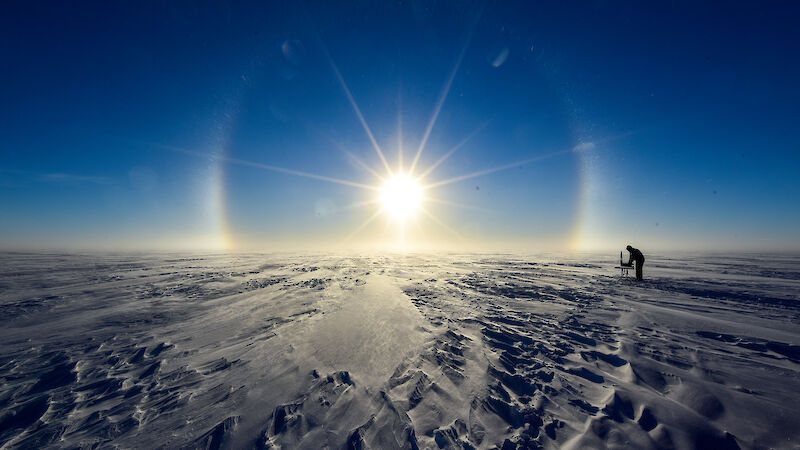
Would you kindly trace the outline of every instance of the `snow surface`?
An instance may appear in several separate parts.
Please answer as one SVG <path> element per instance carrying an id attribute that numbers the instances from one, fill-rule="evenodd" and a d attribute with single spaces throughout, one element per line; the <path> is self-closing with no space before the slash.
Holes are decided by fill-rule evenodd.
<path id="1" fill-rule="evenodd" d="M 644 283 L 617 277 L 617 255 L 228 255 L 86 255 L 1 253 L 0 259 L 0 445 L 4 448 L 84 447 L 153 448 L 537 448 L 799 448 L 800 439 L 800 257 L 647 255 Z"/>

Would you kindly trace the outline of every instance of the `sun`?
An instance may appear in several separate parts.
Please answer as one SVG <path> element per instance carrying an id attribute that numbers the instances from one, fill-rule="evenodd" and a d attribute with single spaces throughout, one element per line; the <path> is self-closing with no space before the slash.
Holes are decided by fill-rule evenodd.
<path id="1" fill-rule="evenodd" d="M 377 210 L 356 227 L 343 241 L 348 241 L 380 217 L 384 217 L 397 224 L 398 237 L 401 241 L 405 235 L 405 224 L 412 221 L 418 226 L 417 216 L 422 216 L 461 239 L 459 233 L 438 218 L 436 213 L 425 207 L 430 204 L 437 204 L 468 208 L 472 206 L 437 198 L 437 189 L 450 184 L 518 167 L 548 158 L 574 152 L 572 148 L 541 155 L 535 156 L 508 164 L 481 169 L 474 172 L 443 179 L 431 179 L 430 175 L 458 150 L 463 147 L 475 136 L 489 124 L 489 119 L 475 128 L 460 141 L 442 154 L 435 162 L 425 167 L 419 167 L 422 155 L 459 67 L 461 58 L 456 63 L 440 95 L 421 140 L 412 158 L 405 159 L 402 131 L 402 111 L 398 111 L 397 148 L 397 165 L 393 168 L 370 128 L 344 79 L 333 61 L 329 58 L 332 69 L 367 137 L 385 170 L 369 165 L 331 138 L 332 143 L 341 150 L 355 163 L 381 182 L 376 184 L 360 182 L 267 164 L 182 150 L 179 151 L 224 162 L 254 167 L 275 172 L 339 184 L 369 191 L 378 195 L 353 204 L 354 209 L 379 204 Z"/>
<path id="2" fill-rule="evenodd" d="M 379 200 L 383 211 L 390 217 L 399 222 L 404 222 L 414 218 L 421 208 L 424 200 L 424 192 L 423 188 L 419 182 L 411 176 L 407 174 L 393 174 L 383 185 L 380 190 L 380 196 Z"/>

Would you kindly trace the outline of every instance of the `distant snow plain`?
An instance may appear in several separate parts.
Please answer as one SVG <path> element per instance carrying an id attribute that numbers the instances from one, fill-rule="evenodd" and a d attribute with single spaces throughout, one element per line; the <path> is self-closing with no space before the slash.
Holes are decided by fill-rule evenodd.
<path id="1" fill-rule="evenodd" d="M 0 444 L 1 448 L 549 448 L 800 448 L 800 256 L 718 255 L 647 255 L 644 282 L 619 277 L 617 255 L 427 254 L 190 254 L 48 254 L 0 253 Z"/>

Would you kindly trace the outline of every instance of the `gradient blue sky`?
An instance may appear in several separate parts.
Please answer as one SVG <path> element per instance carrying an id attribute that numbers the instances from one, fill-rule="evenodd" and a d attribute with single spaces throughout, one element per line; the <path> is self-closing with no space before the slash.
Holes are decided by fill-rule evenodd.
<path id="1" fill-rule="evenodd" d="M 244 164 L 250 162 L 374 185 L 380 182 L 345 152 L 383 173 L 384 169 L 332 67 L 334 63 L 393 169 L 402 143 L 406 168 L 417 150 L 452 73 L 453 79 L 419 162 L 417 174 L 484 124 L 472 138 L 425 179 L 430 183 L 503 166 L 512 167 L 439 187 L 429 195 L 448 203 L 425 203 L 436 220 L 424 215 L 406 226 L 405 243 L 415 248 L 492 249 L 617 249 L 630 242 L 643 249 L 800 250 L 800 139 L 797 128 L 800 117 L 800 7 L 789 2 L 732 4 L 625 2 L 542 4 L 527 2 L 239 2 L 235 4 L 184 2 L 10 2 L 0 17 L 0 211 L 0 247 L 12 249 L 193 249 L 274 250 L 385 246 L 396 241 L 396 227 L 380 217 L 354 234 L 378 206 L 357 204 L 376 197 L 371 191 Z M 556 153 L 535 162 L 515 163 Z"/>

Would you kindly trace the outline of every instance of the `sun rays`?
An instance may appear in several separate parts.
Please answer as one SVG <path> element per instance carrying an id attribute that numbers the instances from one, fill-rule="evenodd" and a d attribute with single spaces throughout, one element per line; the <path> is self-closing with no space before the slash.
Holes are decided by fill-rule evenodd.
<path id="1" fill-rule="evenodd" d="M 487 120 L 468 133 L 429 165 L 420 169 L 423 154 L 458 73 L 469 43 L 468 38 L 445 81 L 413 157 L 407 167 L 404 158 L 402 89 L 398 89 L 397 104 L 397 120 L 396 167 L 392 166 L 371 129 L 347 83 L 330 55 L 323 49 L 333 72 L 364 132 L 380 161 L 379 168 L 370 166 L 334 139 L 311 124 L 306 124 L 317 132 L 324 134 L 331 144 L 345 154 L 353 163 L 375 179 L 378 183 L 368 183 L 339 178 L 252 161 L 215 155 L 210 155 L 182 149 L 172 149 L 185 153 L 209 158 L 222 163 L 245 166 L 343 185 L 369 192 L 369 196 L 339 211 L 376 208 L 365 220 L 354 228 L 343 240 L 348 241 L 361 233 L 381 217 L 387 218 L 386 224 L 396 226 L 401 241 L 408 223 L 420 227 L 418 219 L 424 218 L 457 237 L 459 233 L 425 206 L 429 204 L 438 204 L 489 213 L 486 209 L 439 198 L 434 195 L 434 191 L 444 186 L 520 166 L 571 152 L 567 150 L 544 154 L 518 161 L 440 180 L 431 179 L 433 175 L 451 156 L 464 147 L 486 128 L 491 121 Z"/>
<path id="2" fill-rule="evenodd" d="M 330 56 L 328 58 L 331 66 L 350 103 L 364 130 L 388 173 L 391 175 L 392 171 L 390 166 L 383 152 L 378 144 L 356 102 L 350 90 L 334 62 Z"/>

